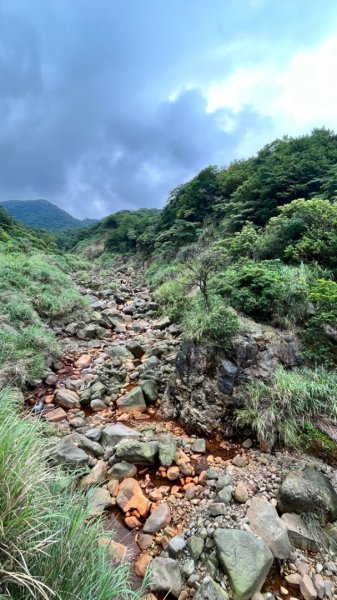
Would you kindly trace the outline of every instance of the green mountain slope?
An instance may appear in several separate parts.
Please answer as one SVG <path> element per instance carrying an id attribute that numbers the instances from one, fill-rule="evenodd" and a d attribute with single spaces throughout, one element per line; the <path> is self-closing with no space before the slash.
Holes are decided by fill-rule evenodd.
<path id="1" fill-rule="evenodd" d="M 50 231 L 57 231 L 84 227 L 97 221 L 94 219 L 88 219 L 80 220 L 72 216 L 49 201 L 43 200 L 38 200 L 16 201 L 5 201 L 0 204 L 16 219 L 30 226 L 37 227 Z"/>

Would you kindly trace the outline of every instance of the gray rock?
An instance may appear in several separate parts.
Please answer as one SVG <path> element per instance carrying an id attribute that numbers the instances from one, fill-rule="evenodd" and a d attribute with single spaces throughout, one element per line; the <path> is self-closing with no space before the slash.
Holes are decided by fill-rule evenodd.
<path id="1" fill-rule="evenodd" d="M 308 551 L 316 552 L 318 548 L 316 540 L 312 533 L 309 531 L 306 525 L 301 516 L 296 514 L 290 513 L 283 513 L 281 520 L 284 524 L 286 526 L 289 539 L 292 544 L 297 548 Z"/>
<path id="2" fill-rule="evenodd" d="M 180 536 L 174 536 L 170 541 L 167 547 L 167 550 L 169 554 L 172 558 L 176 558 L 182 551 L 186 546 L 186 541 Z"/>
<path id="3" fill-rule="evenodd" d="M 232 480 L 232 478 L 228 475 L 224 475 L 220 477 L 219 477 L 216 483 L 216 490 L 218 491 L 231 484 Z"/>
<path id="4" fill-rule="evenodd" d="M 88 464 L 89 458 L 87 454 L 83 450 L 79 448 L 74 444 L 66 440 L 62 440 L 55 450 L 55 461 L 57 464 L 61 464 L 69 468 L 74 468 L 74 469 L 83 467 Z"/>
<path id="5" fill-rule="evenodd" d="M 114 464 L 109 471 L 109 475 L 114 479 L 122 480 L 126 478 L 130 478 L 134 477 L 137 473 L 137 468 L 135 465 L 125 461 L 123 461 Z"/>
<path id="6" fill-rule="evenodd" d="M 300 472 L 289 473 L 280 486 L 278 502 L 278 505 L 282 513 L 312 514 L 329 521 L 333 521 L 337 519 L 337 494 L 333 488 L 328 478 L 322 473 L 313 469 L 307 468 Z"/>
<path id="7" fill-rule="evenodd" d="M 194 560 L 198 560 L 204 548 L 204 541 L 205 540 L 200 537 L 196 536 L 191 536 L 187 541 L 187 545 L 189 552 L 191 556 Z"/>
<path id="8" fill-rule="evenodd" d="M 285 523 L 279 517 L 275 508 L 268 501 L 261 497 L 255 496 L 252 501 L 247 513 L 251 530 L 259 537 L 263 539 L 270 549 L 276 559 L 285 559 L 289 558 L 291 551 L 291 547 Z"/>
<path id="9" fill-rule="evenodd" d="M 273 562 L 273 556 L 265 542 L 255 537 L 252 533 L 245 531 L 233 529 L 219 529 L 214 532 L 214 537 L 219 561 L 222 568 L 227 573 L 230 580 L 234 596 L 234 600 L 248 600 L 256 592 L 260 590 L 268 574 Z"/>
<path id="10" fill-rule="evenodd" d="M 151 404 L 155 403 L 158 398 L 158 387 L 155 381 L 148 379 L 146 380 L 140 380 L 139 384 L 142 390 L 144 395 L 147 402 Z"/>
<path id="11" fill-rule="evenodd" d="M 90 388 L 91 397 L 96 399 L 100 399 L 102 397 L 106 390 L 106 387 L 102 382 L 98 381 L 94 383 Z"/>
<path id="12" fill-rule="evenodd" d="M 317 593 L 312 581 L 309 575 L 305 574 L 302 579 L 300 586 L 300 590 L 304 600 L 315 600 L 317 597 Z"/>
<path id="13" fill-rule="evenodd" d="M 131 352 L 134 357 L 137 358 L 141 358 L 145 352 L 145 351 L 141 345 L 136 341 L 131 341 L 126 343 L 126 346 L 129 352 Z"/>
<path id="14" fill-rule="evenodd" d="M 226 592 L 222 588 L 221 586 L 214 581 L 211 577 L 207 576 L 202 583 L 196 593 L 193 597 L 193 600 L 228 600 L 228 596 Z"/>
<path id="15" fill-rule="evenodd" d="M 86 490 L 92 486 L 102 484 L 105 482 L 107 475 L 107 464 L 103 461 L 99 460 L 96 464 L 92 469 L 90 473 L 81 479 L 79 485 L 79 489 Z"/>
<path id="16" fill-rule="evenodd" d="M 88 507 L 90 516 L 98 516 L 102 514 L 105 509 L 109 508 L 112 504 L 111 497 L 107 489 L 102 488 L 93 488 L 88 491 L 87 496 Z"/>
<path id="17" fill-rule="evenodd" d="M 101 441 L 102 444 L 105 449 L 110 448 L 114 448 L 117 444 L 123 440 L 131 438 L 136 438 L 140 436 L 139 432 L 121 424 L 117 423 L 117 424 L 107 426 L 102 430 Z"/>
<path id="18" fill-rule="evenodd" d="M 137 385 L 133 390 L 121 397 L 117 400 L 117 407 L 125 412 L 134 412 L 132 411 L 144 412 L 146 409 L 146 405 L 141 387 Z"/>
<path id="19" fill-rule="evenodd" d="M 143 532 L 151 534 L 156 533 L 161 529 L 169 524 L 171 520 L 171 514 L 169 506 L 167 503 L 162 503 L 155 508 L 149 517 L 146 521 L 143 528 Z"/>
<path id="20" fill-rule="evenodd" d="M 151 590 L 156 592 L 171 593 L 174 597 L 178 598 L 179 594 L 180 594 L 182 585 L 180 572 L 178 564 L 176 561 L 170 558 L 157 557 L 150 562 L 150 586 Z"/>
<path id="21" fill-rule="evenodd" d="M 175 439 L 170 434 L 166 434 L 161 437 L 159 441 L 159 460 L 162 466 L 171 466 L 175 457 L 177 446 Z"/>
<path id="22" fill-rule="evenodd" d="M 230 485 L 228 485 L 219 490 L 216 496 L 215 501 L 217 503 L 227 504 L 230 503 L 232 496 L 232 489 Z"/>
<path id="23" fill-rule="evenodd" d="M 211 503 L 208 508 L 209 514 L 213 517 L 215 517 L 227 514 L 228 510 L 226 504 L 222 503 Z"/>
<path id="24" fill-rule="evenodd" d="M 133 356 L 129 350 L 123 345 L 112 345 L 107 349 L 107 353 L 108 353 L 110 357 L 121 361 L 122 362 L 129 360 L 133 358 Z"/>
<path id="25" fill-rule="evenodd" d="M 158 442 L 140 442 L 136 440 L 127 440 L 123 442 L 120 442 L 116 448 L 116 455 L 121 461 L 125 461 L 134 464 L 146 465 L 154 463 L 158 452 Z"/>
<path id="26" fill-rule="evenodd" d="M 205 439 L 201 438 L 197 438 L 193 443 L 191 447 L 192 452 L 197 453 L 205 453 L 206 451 L 206 443 Z"/>
<path id="27" fill-rule="evenodd" d="M 156 329 L 162 330 L 165 329 L 170 326 L 171 322 L 171 320 L 168 316 L 164 316 L 160 318 L 153 323 L 153 328 Z"/>
<path id="28" fill-rule="evenodd" d="M 63 408 L 71 409 L 80 407 L 79 399 L 78 395 L 74 392 L 70 390 L 66 389 L 59 389 L 56 394 L 55 403 Z"/>
<path id="29" fill-rule="evenodd" d="M 189 559 L 184 562 L 184 563 L 181 570 L 182 575 L 187 579 L 194 573 L 195 569 L 195 564 L 193 560 L 194 559 Z"/>
<path id="30" fill-rule="evenodd" d="M 98 443 L 91 440 L 84 435 L 80 434 L 76 432 L 76 433 L 72 434 L 66 438 L 71 442 L 77 445 L 78 447 L 96 457 L 99 457 L 103 455 L 104 451 L 103 447 Z"/>
<path id="31" fill-rule="evenodd" d="M 94 399 L 90 401 L 90 406 L 94 412 L 98 412 L 104 410 L 106 410 L 107 406 L 102 400 L 98 399 Z"/>

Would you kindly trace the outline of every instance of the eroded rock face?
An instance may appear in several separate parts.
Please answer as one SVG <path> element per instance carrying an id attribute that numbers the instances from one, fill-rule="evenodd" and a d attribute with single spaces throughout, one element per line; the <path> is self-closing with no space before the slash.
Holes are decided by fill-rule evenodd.
<path id="1" fill-rule="evenodd" d="M 282 483 L 279 493 L 278 506 L 282 512 L 301 514 L 305 513 L 315 515 L 323 520 L 332 521 L 336 520 L 337 516 L 337 495 L 328 478 L 322 473 L 314 469 L 305 468 L 303 471 L 289 473 Z"/>
<path id="2" fill-rule="evenodd" d="M 248 380 L 255 378 L 269 380 L 279 363 L 291 367 L 300 364 L 298 341 L 294 334 L 279 331 L 270 327 L 257 324 L 250 321 L 244 322 L 248 332 L 236 335 L 229 350 L 223 351 L 218 347 L 207 346 L 186 341 L 183 342 L 176 362 L 176 373 L 172 378 L 162 403 L 162 413 L 165 418 L 178 418 L 188 430 L 206 434 L 220 426 L 227 414 L 229 409 L 241 403 L 240 386 Z"/>

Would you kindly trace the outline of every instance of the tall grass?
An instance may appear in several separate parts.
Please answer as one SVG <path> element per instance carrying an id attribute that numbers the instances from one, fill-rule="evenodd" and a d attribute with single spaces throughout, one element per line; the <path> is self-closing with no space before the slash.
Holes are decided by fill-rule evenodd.
<path id="1" fill-rule="evenodd" d="M 129 567 L 127 563 L 116 565 L 109 558 L 103 545 L 99 544 L 103 531 L 101 521 L 90 521 L 81 496 L 70 492 L 71 479 L 48 466 L 47 459 L 52 451 L 52 446 L 41 430 L 41 425 L 17 414 L 16 407 L 6 392 L 1 392 L 0 398 L 0 597 L 18 600 L 32 599 L 83 600 L 129 600 L 139 598 L 138 594 L 129 589 Z M 105 538 L 110 534 L 104 532 Z"/>
<path id="2" fill-rule="evenodd" d="M 337 372 L 328 371 L 321 367 L 315 369 L 305 368 L 299 368 L 288 371 L 279 366 L 275 373 L 273 384 L 270 386 L 260 380 L 248 384 L 244 392 L 245 400 L 245 406 L 237 411 L 236 420 L 239 426 L 251 426 L 260 441 L 266 441 L 272 446 L 278 443 L 295 447 L 299 445 L 300 437 L 304 427 L 308 424 L 312 424 L 315 418 L 325 416 L 334 421 L 337 421 Z"/>

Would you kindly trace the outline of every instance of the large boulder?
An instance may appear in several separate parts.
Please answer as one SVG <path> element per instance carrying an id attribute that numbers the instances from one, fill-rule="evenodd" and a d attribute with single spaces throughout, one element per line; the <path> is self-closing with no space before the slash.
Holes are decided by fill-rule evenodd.
<path id="1" fill-rule="evenodd" d="M 57 464 L 61 464 L 69 468 L 73 469 L 82 468 L 88 464 L 89 458 L 87 454 L 81 449 L 74 444 L 68 441 L 64 440 L 56 447 L 55 453 L 54 460 Z"/>
<path id="2" fill-rule="evenodd" d="M 318 549 L 317 540 L 312 532 L 310 532 L 307 526 L 300 515 L 289 513 L 284 513 L 281 519 L 285 526 L 286 526 L 289 539 L 294 546 L 303 550 L 308 551 L 316 552 Z"/>
<path id="3" fill-rule="evenodd" d="M 263 584 L 273 563 L 273 555 L 263 540 L 257 538 L 251 533 L 246 531 L 233 529 L 217 529 L 214 534 L 214 539 L 219 561 L 222 568 L 228 576 L 233 590 L 234 600 L 249 600 L 254 593 L 260 591 Z"/>
<path id="4" fill-rule="evenodd" d="M 247 513 L 251 530 L 258 536 L 263 539 L 270 549 L 275 558 L 282 559 L 286 559 L 290 557 L 291 547 L 285 523 L 279 517 L 275 508 L 268 501 L 261 497 L 255 496 L 252 501 Z"/>
<path id="5" fill-rule="evenodd" d="M 322 473 L 314 469 L 306 468 L 302 471 L 289 473 L 283 481 L 279 489 L 278 506 L 282 513 L 310 514 L 320 518 L 323 521 L 335 521 L 337 518 L 337 494 L 328 478 Z"/>
<path id="6" fill-rule="evenodd" d="M 176 599 L 180 595 L 182 584 L 180 572 L 178 564 L 175 560 L 168 558 L 157 557 L 151 561 L 149 569 L 150 571 L 150 587 L 152 591 L 159 592 L 163 592 L 164 594 L 171 593 Z"/>
<path id="7" fill-rule="evenodd" d="M 142 442 L 135 440 L 127 440 L 120 443 L 116 448 L 115 454 L 119 461 L 125 461 L 134 464 L 144 465 L 153 464 L 155 460 L 158 453 L 158 442 L 155 441 L 151 442 Z"/>
<path id="8" fill-rule="evenodd" d="M 228 596 L 226 592 L 222 589 L 220 585 L 213 580 L 210 576 L 206 576 L 202 583 L 193 597 L 193 600 L 228 600 Z"/>
<path id="9" fill-rule="evenodd" d="M 128 393 L 120 397 L 117 401 L 117 407 L 124 412 L 144 412 L 146 409 L 146 405 L 144 397 L 142 390 L 140 386 L 136 386 L 135 388 Z"/>
<path id="10" fill-rule="evenodd" d="M 121 424 L 117 423 L 118 424 L 109 425 L 105 427 L 102 431 L 101 437 L 100 441 L 104 448 L 114 448 L 117 444 L 123 440 L 131 438 L 136 438 L 140 436 L 139 432 L 135 430 Z"/>

